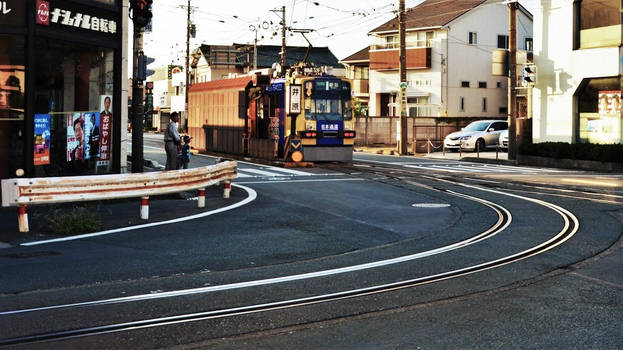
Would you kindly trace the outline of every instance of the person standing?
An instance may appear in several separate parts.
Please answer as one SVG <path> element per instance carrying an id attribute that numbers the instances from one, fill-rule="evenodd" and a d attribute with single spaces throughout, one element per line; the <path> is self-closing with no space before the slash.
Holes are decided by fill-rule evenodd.
<path id="1" fill-rule="evenodd" d="M 190 161 L 191 157 L 191 146 L 190 144 L 192 137 L 187 135 L 183 137 L 184 144 L 182 147 L 180 157 L 180 166 L 184 169 L 188 169 L 188 165 Z"/>
<path id="2" fill-rule="evenodd" d="M 166 165 L 165 170 L 177 170 L 177 157 L 178 147 L 180 144 L 180 137 L 177 130 L 177 124 L 179 121 L 179 115 L 176 111 L 170 114 L 170 122 L 167 127 L 164 134 L 165 149 L 167 157 Z"/>

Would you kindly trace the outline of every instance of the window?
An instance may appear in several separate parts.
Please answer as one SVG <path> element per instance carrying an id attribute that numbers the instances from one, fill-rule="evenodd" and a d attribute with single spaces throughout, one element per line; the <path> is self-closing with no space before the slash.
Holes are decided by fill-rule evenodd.
<path id="1" fill-rule="evenodd" d="M 396 36 L 391 35 L 385 37 L 386 41 L 385 45 L 386 47 L 384 48 L 391 49 L 396 48 L 399 46 L 398 41 Z"/>
<path id="2" fill-rule="evenodd" d="M 90 46 L 82 46 L 58 40 L 36 39 L 34 48 L 42 57 L 36 61 L 35 74 L 35 114 L 49 115 L 49 161 L 35 164 L 35 176 L 51 176 L 84 175 L 111 171 L 113 151 L 111 147 L 112 135 L 112 120 L 116 120 L 114 116 L 113 83 L 115 74 L 114 59 L 114 50 Z"/>
<path id="3" fill-rule="evenodd" d="M 368 80 L 369 78 L 369 67 L 354 67 L 354 79 L 357 80 Z"/>
<path id="4" fill-rule="evenodd" d="M 428 104 L 428 97 L 424 96 L 419 97 L 407 97 L 408 116 L 429 116 L 431 115 Z"/>
<path id="5" fill-rule="evenodd" d="M 469 88 L 470 86 L 470 82 L 468 81 L 461 81 L 461 87 L 465 88 Z"/>
<path id="6" fill-rule="evenodd" d="M 525 38 L 525 50 L 529 52 L 532 52 L 533 50 L 533 38 Z"/>
<path id="7" fill-rule="evenodd" d="M 498 35 L 497 38 L 497 48 L 500 49 L 508 49 L 509 47 L 509 39 L 508 35 Z"/>
<path id="8" fill-rule="evenodd" d="M 582 0 L 574 2 L 574 8 L 576 16 L 575 23 L 576 28 L 575 32 L 574 43 L 575 48 L 588 48 L 612 46 L 619 46 L 621 43 L 621 27 L 620 4 L 620 0 Z"/>
<path id="9" fill-rule="evenodd" d="M 464 97 L 460 97 L 460 104 L 459 108 L 461 112 L 464 112 L 465 110 L 465 99 Z"/>
<path id="10" fill-rule="evenodd" d="M 475 32 L 469 32 L 468 35 L 468 44 L 473 45 L 477 45 L 477 33 Z"/>
<path id="11" fill-rule="evenodd" d="M 494 131 L 507 130 L 508 128 L 508 123 L 504 121 L 499 121 L 501 122 L 496 122 L 492 123 L 491 127 L 489 127 L 494 129 Z"/>
<path id="12" fill-rule="evenodd" d="M 487 82 L 482 82 L 482 81 L 478 83 L 478 87 L 481 88 L 482 88 L 486 89 L 487 87 Z"/>
<path id="13" fill-rule="evenodd" d="M 3 146 L 0 149 L 0 178 L 6 179 L 16 176 L 15 170 L 24 168 L 24 132 L 25 66 L 25 39 L 20 36 L 8 36 L 0 35 L 0 133 Z M 42 144 L 49 143 L 49 134 Z"/>
<path id="14" fill-rule="evenodd" d="M 487 112 L 487 98 L 483 98 L 482 101 L 482 112 Z"/>
<path id="15" fill-rule="evenodd" d="M 501 88 L 502 87 L 502 83 L 498 81 L 497 83 L 496 81 L 496 86 L 497 88 Z"/>
<path id="16" fill-rule="evenodd" d="M 580 91 L 577 97 L 579 114 L 578 131 L 578 141 L 602 144 L 620 143 L 623 138 L 621 130 L 621 98 L 620 81 L 619 77 L 587 79 L 580 84 Z"/>
<path id="17" fill-rule="evenodd" d="M 499 114 L 508 114 L 508 110 L 507 107 L 499 107 Z"/>

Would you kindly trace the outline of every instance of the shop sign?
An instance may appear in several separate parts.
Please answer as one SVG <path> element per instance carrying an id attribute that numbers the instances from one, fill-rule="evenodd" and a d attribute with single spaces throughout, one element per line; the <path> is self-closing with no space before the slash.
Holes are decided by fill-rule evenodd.
<path id="1" fill-rule="evenodd" d="M 288 103 L 286 104 L 287 114 L 297 114 L 301 113 L 302 86 L 293 84 L 287 86 L 287 93 Z"/>
<path id="2" fill-rule="evenodd" d="M 34 166 L 42 165 L 50 164 L 50 114 L 35 114 L 34 119 Z"/>
<path id="3" fill-rule="evenodd" d="M 116 34 L 118 29 L 116 21 L 91 15 L 76 11 L 56 7 L 52 10 L 48 1 L 38 0 L 37 5 L 37 23 L 43 25 L 52 25 L 50 24 L 60 25 L 65 27 L 76 28 L 98 32 L 109 34 Z"/>
<path id="4" fill-rule="evenodd" d="M 26 17 L 25 14 L 25 0 L 0 0 L 0 25 L 20 26 L 24 26 Z"/>

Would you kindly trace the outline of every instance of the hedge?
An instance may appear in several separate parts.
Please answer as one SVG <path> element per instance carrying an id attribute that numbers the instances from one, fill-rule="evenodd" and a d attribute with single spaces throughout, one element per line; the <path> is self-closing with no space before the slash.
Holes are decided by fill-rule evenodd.
<path id="1" fill-rule="evenodd" d="M 563 142 L 544 142 L 546 143 L 524 144 L 519 147 L 519 154 L 530 156 L 536 156 L 563 159 L 584 160 L 588 160 L 606 162 L 623 163 L 623 144 L 599 144 L 581 143 L 571 144 Z"/>

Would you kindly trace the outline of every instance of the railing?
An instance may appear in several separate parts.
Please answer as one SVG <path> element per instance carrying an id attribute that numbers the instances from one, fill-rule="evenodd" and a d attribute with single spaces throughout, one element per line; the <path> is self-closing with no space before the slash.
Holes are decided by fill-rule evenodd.
<path id="1" fill-rule="evenodd" d="M 199 195 L 198 206 L 202 209 L 205 205 L 205 188 L 223 182 L 224 186 L 224 198 L 229 198 L 230 182 L 237 177 L 237 162 L 225 162 L 210 166 L 191 169 L 131 174 L 100 175 L 88 176 L 40 178 L 19 178 L 2 180 L 2 207 L 14 206 L 19 207 L 19 214 L 18 219 L 20 232 L 28 232 L 28 220 L 26 212 L 26 205 L 47 204 L 141 197 L 141 219 L 147 220 L 149 216 L 148 205 L 149 196 L 183 192 L 189 190 L 199 189 Z"/>

